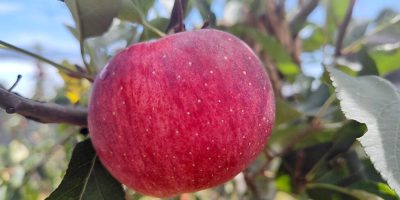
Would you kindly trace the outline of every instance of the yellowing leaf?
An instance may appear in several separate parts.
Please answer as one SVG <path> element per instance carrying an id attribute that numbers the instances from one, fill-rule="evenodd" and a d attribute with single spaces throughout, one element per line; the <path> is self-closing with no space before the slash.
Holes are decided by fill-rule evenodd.
<path id="1" fill-rule="evenodd" d="M 83 79 L 78 79 L 70 76 L 59 70 L 59 74 L 64 81 L 65 85 L 64 87 L 65 91 L 65 95 L 69 100 L 72 104 L 74 104 L 81 100 L 82 98 L 87 92 L 90 85 L 88 81 Z M 62 65 L 66 66 L 72 69 L 73 67 L 74 66 L 66 61 L 62 61 Z"/>

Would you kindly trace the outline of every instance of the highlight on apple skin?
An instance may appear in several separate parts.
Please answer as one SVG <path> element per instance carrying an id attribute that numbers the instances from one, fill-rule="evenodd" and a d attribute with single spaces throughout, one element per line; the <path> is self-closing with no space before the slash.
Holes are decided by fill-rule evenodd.
<path id="1" fill-rule="evenodd" d="M 89 130 L 94 147 L 100 160 L 113 176 L 122 183 L 140 193 L 158 197 L 169 197 L 183 193 L 192 192 L 216 186 L 229 180 L 247 167 L 263 149 L 271 132 L 275 117 L 274 95 L 269 78 L 262 64 L 255 54 L 244 42 L 232 35 L 218 30 L 203 29 L 169 35 L 158 40 L 134 44 L 116 55 L 96 78 L 89 105 Z"/>

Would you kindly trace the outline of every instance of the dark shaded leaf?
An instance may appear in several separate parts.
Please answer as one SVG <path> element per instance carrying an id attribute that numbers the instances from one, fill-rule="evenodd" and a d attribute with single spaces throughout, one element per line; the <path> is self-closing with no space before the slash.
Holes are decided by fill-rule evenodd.
<path id="1" fill-rule="evenodd" d="M 355 121 L 350 121 L 343 126 L 333 134 L 332 142 L 333 142 L 329 149 L 320 157 L 320 159 L 310 171 L 307 176 L 309 180 L 322 176 L 324 172 L 328 171 L 328 167 L 325 163 L 338 155 L 346 152 L 356 140 L 358 138 L 362 136 L 365 132 L 365 126 L 362 124 Z"/>
<path id="2" fill-rule="evenodd" d="M 393 84 L 399 89 L 400 89 L 400 69 L 397 70 L 392 72 L 386 75 L 385 78 L 391 82 Z"/>
<path id="3" fill-rule="evenodd" d="M 367 192 L 363 190 L 354 189 L 350 189 L 330 184 L 317 183 L 315 184 L 309 184 L 307 187 L 307 193 L 309 193 L 310 197 L 314 199 L 334 200 L 338 199 L 349 200 L 383 200 L 383 199 L 373 194 Z"/>
<path id="4" fill-rule="evenodd" d="M 93 148 L 90 140 L 86 140 L 77 144 L 72 154 L 72 157 L 65 175 L 61 183 L 58 187 L 46 200 L 69 200 L 73 199 L 86 200 L 110 200 L 108 199 L 117 200 L 124 200 L 124 191 L 121 184 L 111 176 L 98 159 Z"/>
<path id="5" fill-rule="evenodd" d="M 364 47 L 357 53 L 357 56 L 362 67 L 361 72 L 360 70 L 359 75 L 379 75 L 379 73 L 375 62 Z"/>
<path id="6" fill-rule="evenodd" d="M 114 17 L 116 17 L 121 4 L 121 0 L 110 1 L 106 0 L 66 0 L 65 2 L 70 10 L 72 14 L 79 32 L 80 38 L 81 41 L 89 37 L 98 36 L 102 34 L 107 31 L 111 24 Z"/>
<path id="7" fill-rule="evenodd" d="M 308 115 L 315 115 L 323 104 L 324 104 L 329 97 L 330 95 L 329 90 L 327 85 L 323 84 L 321 84 L 318 88 L 318 89 L 311 93 L 305 101 L 305 103 L 300 105 L 299 108 L 300 111 Z"/>
<path id="8" fill-rule="evenodd" d="M 291 105 L 287 102 L 281 99 L 277 98 L 276 101 L 276 115 L 275 124 L 276 126 L 287 122 L 290 122 L 296 119 L 299 119 L 301 116 L 300 112 L 299 112 Z"/>
<path id="9" fill-rule="evenodd" d="M 166 30 L 167 26 L 169 22 L 169 19 L 160 17 L 161 18 L 155 18 L 148 23 L 159 30 Z M 148 29 L 144 29 L 143 33 L 142 34 L 140 39 L 141 41 L 145 41 L 158 38 L 161 37 L 153 31 L 152 31 Z"/>

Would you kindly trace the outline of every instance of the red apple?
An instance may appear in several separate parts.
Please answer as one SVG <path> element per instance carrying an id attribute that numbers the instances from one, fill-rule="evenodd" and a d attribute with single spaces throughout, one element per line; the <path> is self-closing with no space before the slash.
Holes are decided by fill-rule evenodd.
<path id="1" fill-rule="evenodd" d="M 116 55 L 96 78 L 89 106 L 89 130 L 95 150 L 102 163 L 117 180 L 140 193 L 158 197 L 168 197 L 188 192 L 192 192 L 218 185 L 227 181 L 244 169 L 263 149 L 272 128 L 275 116 L 274 97 L 269 79 L 261 62 L 246 44 L 231 34 L 215 30 L 202 30 L 178 33 L 153 41 L 135 44 Z"/>

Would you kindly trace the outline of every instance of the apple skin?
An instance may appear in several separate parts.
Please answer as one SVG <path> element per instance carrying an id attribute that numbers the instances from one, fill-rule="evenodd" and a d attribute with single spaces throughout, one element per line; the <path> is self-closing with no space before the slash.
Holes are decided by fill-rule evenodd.
<path id="1" fill-rule="evenodd" d="M 248 166 L 263 149 L 272 128 L 275 117 L 275 109 L 274 96 L 270 81 L 261 62 L 246 44 L 231 34 L 211 29 L 204 29 L 170 35 L 155 41 L 139 43 L 126 48 L 115 56 L 96 78 L 90 100 L 88 121 L 91 138 L 99 159 L 114 177 L 122 183 L 140 193 L 158 197 L 168 197 L 212 187 L 228 181 Z"/>

